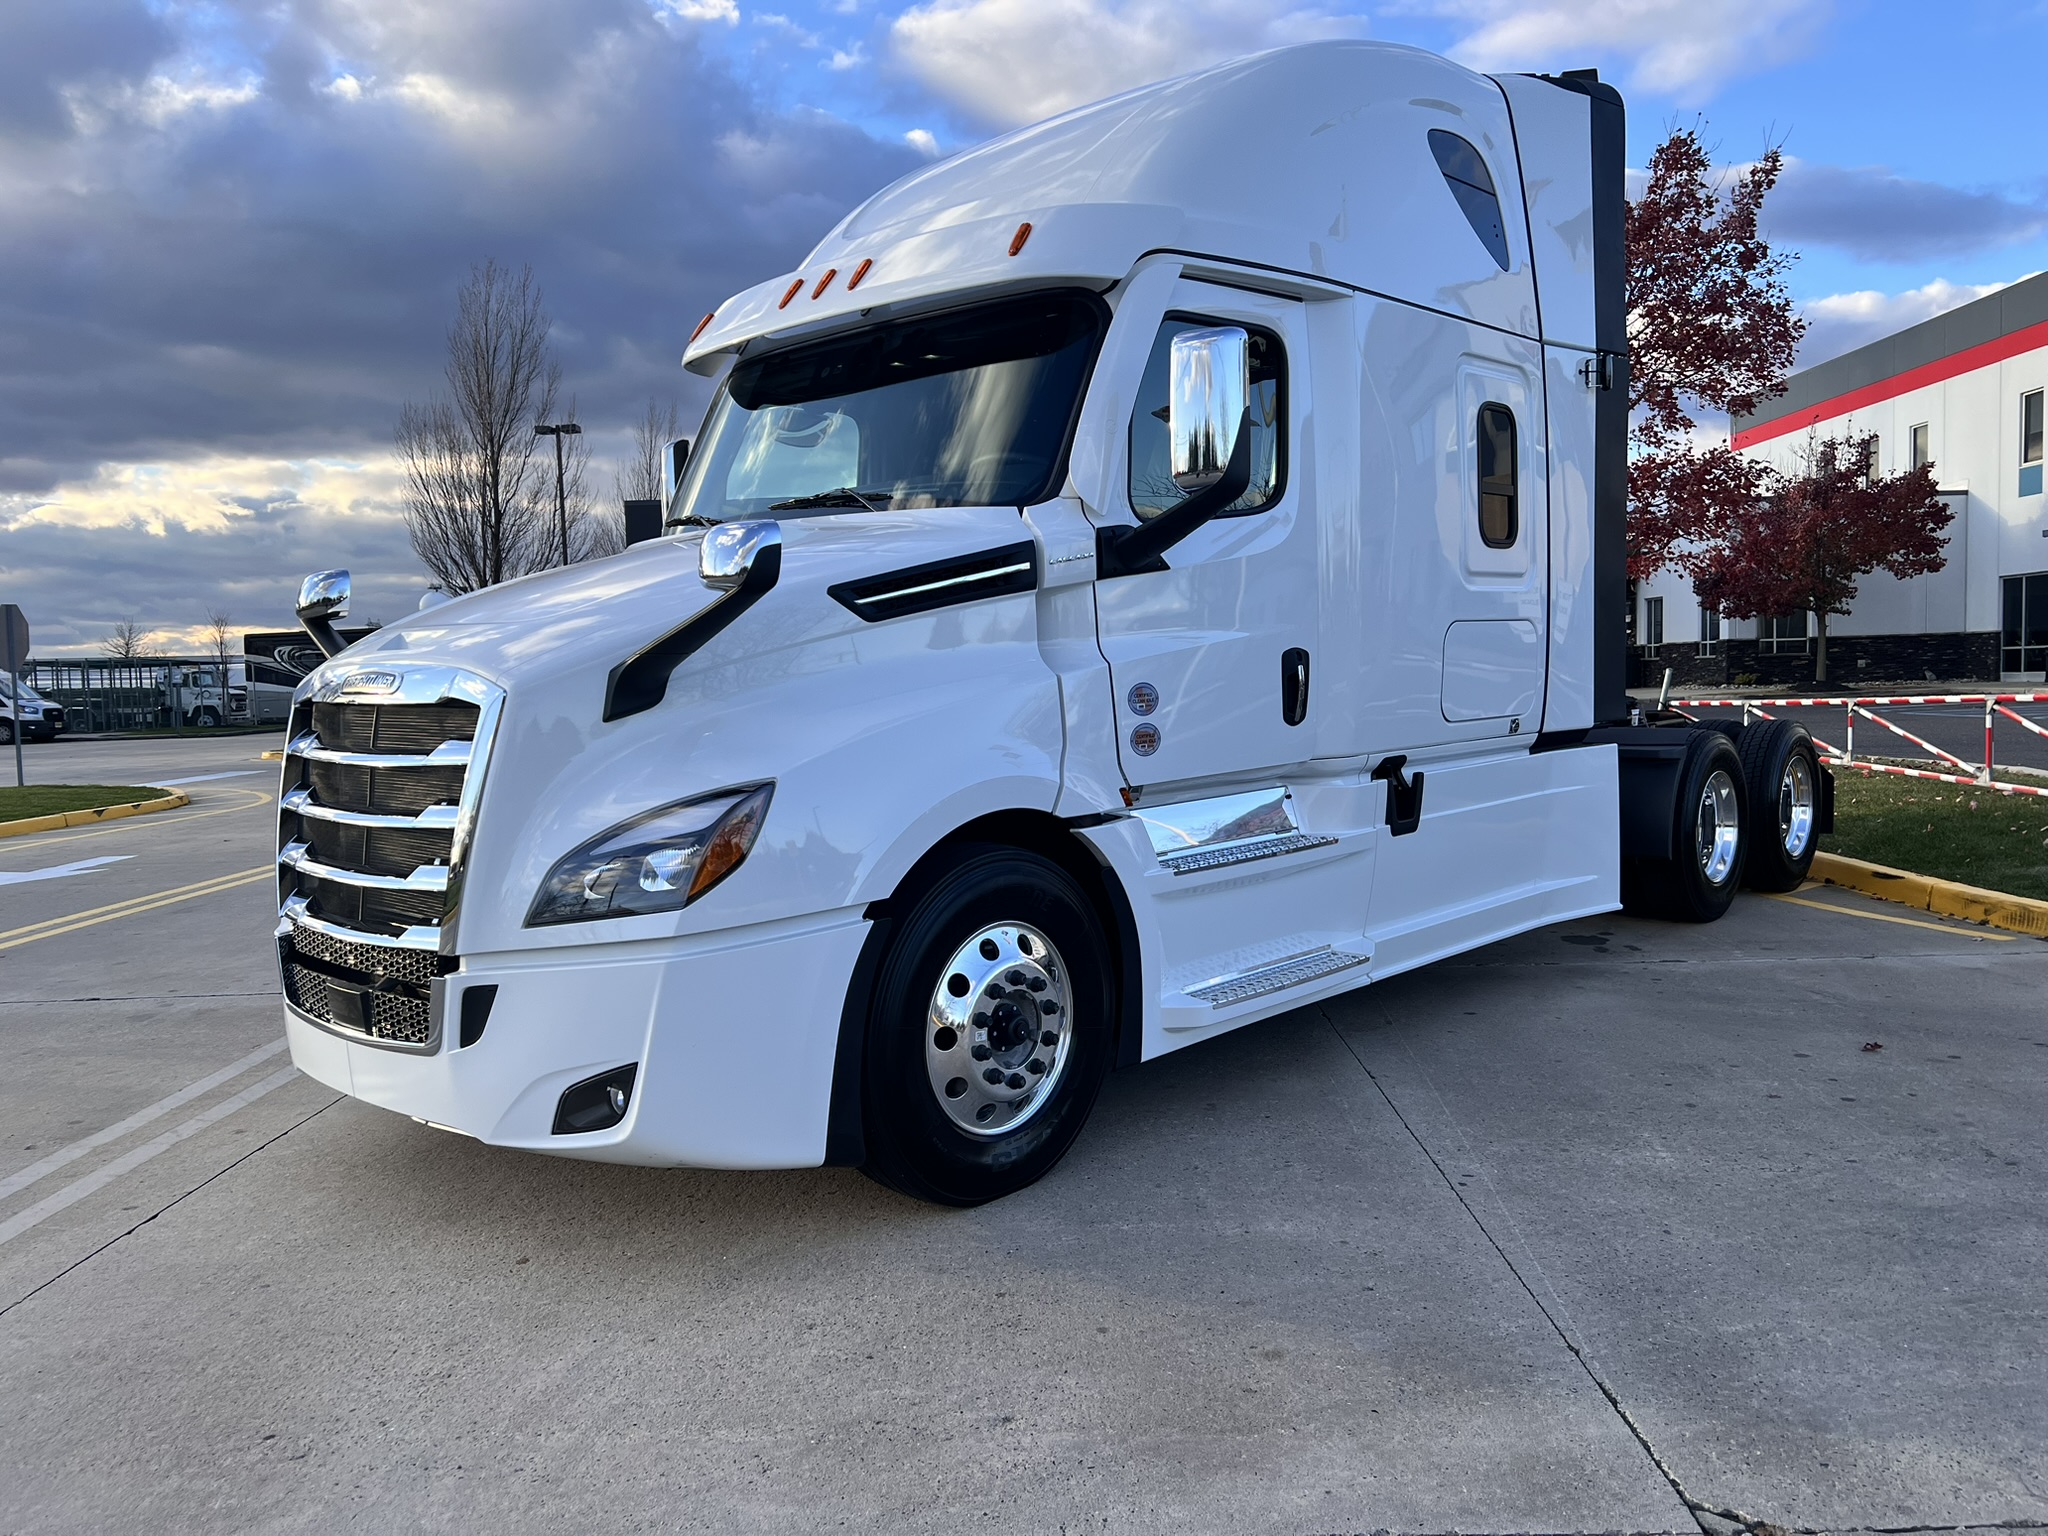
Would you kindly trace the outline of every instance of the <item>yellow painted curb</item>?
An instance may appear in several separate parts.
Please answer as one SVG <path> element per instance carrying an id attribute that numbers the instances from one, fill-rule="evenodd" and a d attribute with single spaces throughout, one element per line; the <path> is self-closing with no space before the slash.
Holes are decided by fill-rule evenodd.
<path id="1" fill-rule="evenodd" d="M 1815 854 L 1810 873 L 1812 879 L 1942 916 L 1978 923 L 2014 932 L 2048 939 L 2048 902 L 1980 888 L 1823 852 Z"/>
<path id="2" fill-rule="evenodd" d="M 179 790 L 157 799 L 63 812 L 0 822 L 0 839 L 90 825 L 95 823 L 179 808 L 191 804 L 189 797 Z"/>
<path id="3" fill-rule="evenodd" d="M 271 761 L 281 761 L 286 753 L 281 749 L 264 750 L 260 755 L 262 760 Z"/>

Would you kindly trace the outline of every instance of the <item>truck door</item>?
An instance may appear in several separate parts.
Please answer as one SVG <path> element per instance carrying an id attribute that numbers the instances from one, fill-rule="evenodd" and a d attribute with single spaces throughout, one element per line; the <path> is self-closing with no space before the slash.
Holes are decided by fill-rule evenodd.
<path id="1" fill-rule="evenodd" d="M 1166 552 L 1167 569 L 1102 579 L 1095 585 L 1099 638 L 1113 677 L 1121 766 L 1132 784 L 1200 780 L 1303 763 L 1312 756 L 1312 733 L 1304 726 L 1313 701 L 1318 586 L 1310 456 L 1299 447 L 1309 343 L 1300 302 L 1183 279 L 1174 283 L 1128 422 L 1127 506 L 1142 520 L 1158 515 L 1182 498 L 1170 476 L 1167 413 L 1170 342 L 1179 331 L 1219 325 L 1243 326 L 1251 338 L 1252 484 L 1238 501 Z"/>

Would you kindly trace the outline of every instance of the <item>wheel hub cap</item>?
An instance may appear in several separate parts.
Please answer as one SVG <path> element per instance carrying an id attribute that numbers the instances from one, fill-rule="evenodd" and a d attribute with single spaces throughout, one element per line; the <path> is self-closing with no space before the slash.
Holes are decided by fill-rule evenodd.
<path id="1" fill-rule="evenodd" d="M 1722 886 L 1732 876 L 1739 851 L 1740 829 L 1735 783 L 1727 772 L 1718 769 L 1709 775 L 1702 790 L 1696 818 L 1696 850 L 1702 872 L 1710 885 Z"/>
<path id="2" fill-rule="evenodd" d="M 961 1129 L 977 1136 L 992 1136 L 1016 1129 L 1040 1110 L 1064 1072 L 1072 1040 L 1071 1001 L 1067 972 L 1056 950 L 1041 932 L 1023 923 L 989 925 L 973 935 L 954 953 L 935 986 L 926 1025 L 925 1054 L 932 1090 L 945 1113 Z"/>
<path id="3" fill-rule="evenodd" d="M 1787 856 L 1796 860 L 1804 854 L 1812 838 L 1815 818 L 1815 783 L 1811 764 L 1803 752 L 1795 752 L 1788 758 L 1781 780 L 1779 796 L 1779 821 L 1782 843 Z"/>

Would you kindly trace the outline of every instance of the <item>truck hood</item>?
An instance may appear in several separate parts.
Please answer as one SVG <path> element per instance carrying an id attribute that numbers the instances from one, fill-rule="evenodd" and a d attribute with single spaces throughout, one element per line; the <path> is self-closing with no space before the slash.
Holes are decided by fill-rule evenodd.
<path id="1" fill-rule="evenodd" d="M 473 593 L 379 629 L 314 671 L 307 686 L 364 662 L 443 664 L 465 668 L 508 689 L 597 667 L 603 672 L 703 610 L 723 594 L 703 583 L 697 568 L 703 531 L 693 530 L 633 547 L 616 556 L 528 576 Z M 1030 527 L 1014 506 L 809 515 L 779 520 L 783 539 L 782 569 L 776 586 L 758 606 L 761 615 L 797 604 L 814 609 L 816 600 L 831 585 L 1030 537 Z M 849 628 L 861 622 L 846 613 Z"/>

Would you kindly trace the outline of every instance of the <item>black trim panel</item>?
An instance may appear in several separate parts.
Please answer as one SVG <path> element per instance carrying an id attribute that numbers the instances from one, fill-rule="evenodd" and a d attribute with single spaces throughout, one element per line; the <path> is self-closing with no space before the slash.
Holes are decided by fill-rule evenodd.
<path id="1" fill-rule="evenodd" d="M 778 542 L 762 546 L 739 585 L 677 627 L 615 667 L 608 678 L 602 719 L 609 723 L 649 709 L 663 701 L 668 680 L 675 668 L 721 632 L 776 585 L 779 577 L 782 551 Z"/>
<path id="2" fill-rule="evenodd" d="M 877 622 L 990 598 L 1032 591 L 1037 588 L 1037 557 L 1035 543 L 1025 540 L 993 549 L 908 567 L 831 586 L 827 594 L 865 622 Z"/>

